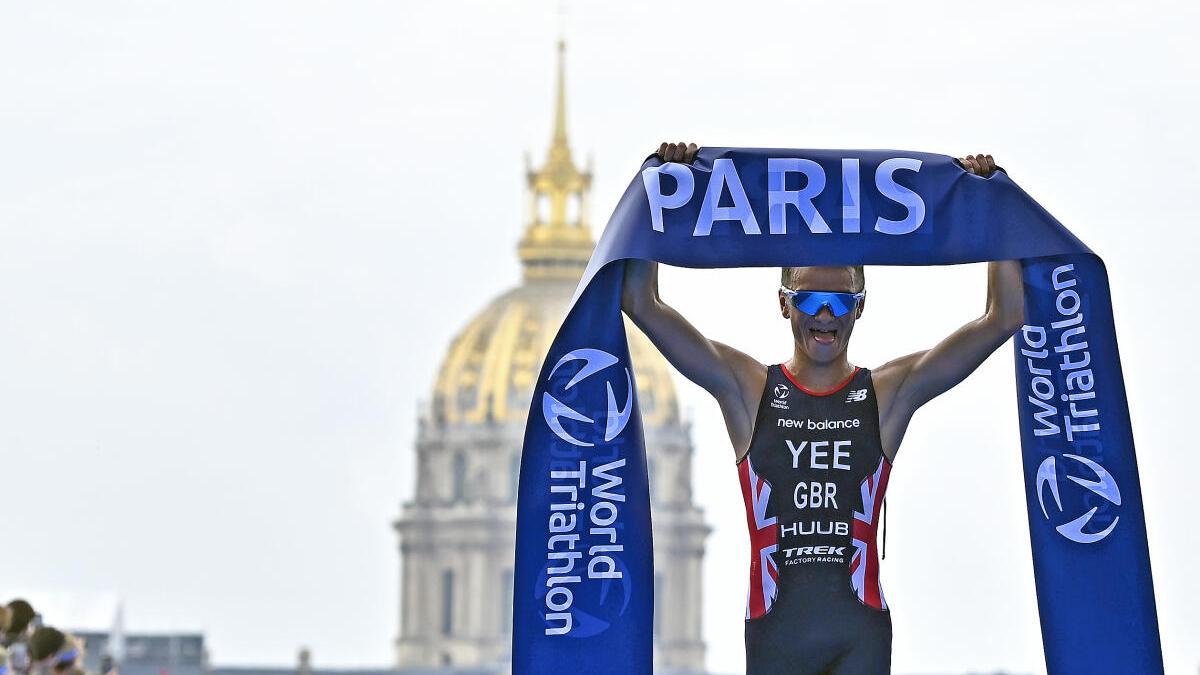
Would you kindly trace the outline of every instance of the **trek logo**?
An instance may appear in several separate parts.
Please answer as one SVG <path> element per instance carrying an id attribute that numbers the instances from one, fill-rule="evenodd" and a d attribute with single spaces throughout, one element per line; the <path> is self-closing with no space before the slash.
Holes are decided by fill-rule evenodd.
<path id="1" fill-rule="evenodd" d="M 554 434 L 563 440 L 576 446 L 591 447 L 594 443 L 576 438 L 563 428 L 562 419 L 570 419 L 590 425 L 594 423 L 593 419 L 560 401 L 548 392 L 544 392 L 542 406 L 545 421 Z M 572 351 L 562 357 L 551 370 L 548 379 L 553 379 L 555 372 L 566 363 L 580 359 L 585 363 L 563 388 L 564 393 L 591 376 L 619 362 L 612 354 L 599 349 L 581 348 Z M 628 368 L 625 368 L 626 392 L 624 408 L 618 407 L 611 382 L 605 382 L 607 393 L 607 405 L 604 441 L 611 441 L 619 435 L 629 421 L 633 399 L 632 379 Z M 578 391 L 573 392 L 578 399 Z"/>
<path id="2" fill-rule="evenodd" d="M 867 396 L 867 389 L 863 389 L 851 390 L 848 394 L 846 400 L 847 403 L 854 402 L 860 402 L 865 400 Z"/>
<path id="3" fill-rule="evenodd" d="M 785 558 L 791 558 L 809 555 L 822 556 L 843 556 L 846 546 L 835 546 L 823 545 L 821 546 L 814 546 L 796 547 L 784 549 Z"/>
<path id="4" fill-rule="evenodd" d="M 789 410 L 790 408 L 786 400 L 790 392 L 789 388 L 783 384 L 777 384 L 774 388 L 774 399 L 770 404 L 772 408 L 783 410 Z"/>
<path id="5" fill-rule="evenodd" d="M 1121 506 L 1121 497 L 1118 487 L 1110 474 L 1099 464 L 1083 456 L 1065 453 L 1061 456 L 1077 461 L 1092 471 L 1097 480 L 1090 480 L 1067 474 L 1069 480 L 1116 506 Z M 1094 505 L 1090 510 L 1068 522 L 1057 525 L 1055 529 L 1067 539 L 1079 543 L 1095 543 L 1104 539 L 1113 531 L 1119 520 L 1119 516 L 1114 516 L 1108 526 L 1096 532 L 1085 532 L 1084 528 L 1088 525 L 1100 507 Z M 1064 510 L 1060 494 L 1060 487 L 1055 456 L 1051 455 L 1045 458 L 1037 470 L 1035 488 L 1042 513 L 1047 520 L 1051 519 L 1044 499 L 1045 489 L 1047 485 L 1059 513 Z M 1087 505 L 1082 498 L 1077 500 Z"/>
<path id="6" fill-rule="evenodd" d="M 794 209 L 810 233 L 820 235 L 833 233 L 824 215 L 817 210 L 813 200 L 825 191 L 827 182 L 825 169 L 815 161 L 799 158 L 767 158 L 767 204 L 757 204 L 759 212 L 767 214 L 770 235 L 788 234 L 789 215 Z M 715 159 L 694 223 L 692 236 L 709 236 L 717 221 L 735 221 L 746 235 L 762 235 L 760 224 L 732 159 Z M 906 208 L 907 214 L 899 221 L 877 216 L 873 230 L 888 235 L 905 235 L 917 231 L 925 221 L 926 207 L 921 195 L 895 181 L 894 173 L 901 170 L 919 172 L 922 162 L 916 158 L 898 157 L 882 161 L 874 170 L 874 186 L 881 196 Z M 695 195 L 695 169 L 681 163 L 666 163 L 645 169 L 642 174 L 653 230 L 664 233 L 664 212 L 689 205 Z M 860 162 L 859 158 L 842 158 L 840 179 L 841 189 L 841 209 L 831 221 L 840 222 L 842 234 L 861 233 L 861 197 Z M 664 193 L 663 174 L 671 176 L 675 185 L 671 194 Z M 793 181 L 804 186 L 794 190 L 787 189 L 789 173 L 794 175 Z M 731 206 L 719 205 L 724 195 L 728 195 Z M 793 216 L 793 231 L 797 230 Z"/>

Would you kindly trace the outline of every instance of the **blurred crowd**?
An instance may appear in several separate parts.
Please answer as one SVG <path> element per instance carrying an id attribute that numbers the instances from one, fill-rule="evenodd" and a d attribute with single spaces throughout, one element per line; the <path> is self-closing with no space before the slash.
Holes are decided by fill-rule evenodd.
<path id="1" fill-rule="evenodd" d="M 42 618 L 27 600 L 15 599 L 0 607 L 0 675 L 97 675 L 86 671 L 84 667 L 84 645 L 82 641 L 67 633 L 56 628 L 43 625 Z M 117 675 L 116 668 L 111 665 L 111 659 L 105 658 L 102 665 L 103 673 L 98 675 Z"/>

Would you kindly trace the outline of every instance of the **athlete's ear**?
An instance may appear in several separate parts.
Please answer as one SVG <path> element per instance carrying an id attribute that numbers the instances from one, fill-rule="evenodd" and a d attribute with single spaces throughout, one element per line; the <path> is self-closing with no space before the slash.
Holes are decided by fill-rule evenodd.
<path id="1" fill-rule="evenodd" d="M 866 300 L 865 296 L 858 304 L 856 311 L 856 320 L 862 316 L 865 306 Z"/>
<path id="2" fill-rule="evenodd" d="M 777 294 L 780 305 L 781 314 L 783 318 L 790 319 L 789 304 L 786 297 L 782 291 L 777 291 Z"/>

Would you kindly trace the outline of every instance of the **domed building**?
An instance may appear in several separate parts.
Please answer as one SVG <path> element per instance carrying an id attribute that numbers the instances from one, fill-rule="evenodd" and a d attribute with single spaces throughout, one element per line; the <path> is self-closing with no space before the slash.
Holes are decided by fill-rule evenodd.
<path id="1" fill-rule="evenodd" d="M 535 380 L 594 246 L 586 208 L 592 175 L 574 164 L 566 133 L 563 45 L 560 41 L 554 131 L 547 158 L 539 170 L 528 167 L 529 216 L 517 250 L 523 269 L 522 283 L 491 301 L 454 337 L 441 364 L 428 405 L 420 412 L 416 444 L 416 489 L 394 526 L 401 542 L 400 633 L 395 643 L 398 668 L 429 667 L 481 668 L 485 672 L 505 672 L 510 658 L 517 482 L 522 441 Z M 668 364 L 643 334 L 625 318 L 646 440 L 657 569 L 671 572 L 655 574 L 655 663 L 657 672 L 700 672 L 704 670 L 702 631 L 702 561 L 709 528 L 692 498 L 690 425 L 682 419 Z"/>

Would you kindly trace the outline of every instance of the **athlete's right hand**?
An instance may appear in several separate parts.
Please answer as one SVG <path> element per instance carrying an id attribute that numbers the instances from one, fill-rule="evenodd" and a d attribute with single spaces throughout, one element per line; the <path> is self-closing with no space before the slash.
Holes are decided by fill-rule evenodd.
<path id="1" fill-rule="evenodd" d="M 693 143 L 671 143 L 663 142 L 655 153 L 665 162 L 690 163 L 692 162 L 699 148 Z"/>

